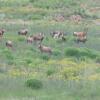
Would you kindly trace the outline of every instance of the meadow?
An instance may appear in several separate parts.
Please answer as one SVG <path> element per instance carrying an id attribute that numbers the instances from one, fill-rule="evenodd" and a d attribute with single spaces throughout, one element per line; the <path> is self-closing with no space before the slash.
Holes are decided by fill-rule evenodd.
<path id="1" fill-rule="evenodd" d="M 100 80 L 100 1 L 98 0 L 40 0 L 0 0 L 0 28 L 5 28 L 6 30 L 2 39 L 0 39 L 0 100 L 62 100 L 67 100 L 65 99 L 72 100 L 100 100 L 100 86 L 99 88 Z M 27 28 L 29 31 L 27 36 L 41 32 L 45 34 L 45 37 L 42 44 L 48 46 L 52 48 L 53 52 L 51 55 L 45 53 L 41 53 L 39 49 L 38 50 L 38 45 L 33 42 L 32 44 L 27 44 L 26 37 L 18 35 L 18 31 L 24 27 Z M 78 31 L 83 31 L 88 26 L 87 39 L 86 43 L 75 43 L 75 37 L 73 36 L 73 32 Z M 39 80 L 42 84 L 42 88 L 38 89 L 27 87 L 26 82 L 31 79 Z M 51 37 L 50 32 L 57 30 L 61 31 L 65 33 L 66 42 L 59 39 L 55 39 Z M 83 19 L 78 23 L 76 23 L 72 20 L 70 20 L 70 16 L 76 14 L 80 15 Z M 7 40 L 11 40 L 13 43 L 13 49 L 7 48 L 5 44 Z M 55 18 L 60 15 L 64 15 L 64 21 L 56 21 Z"/>

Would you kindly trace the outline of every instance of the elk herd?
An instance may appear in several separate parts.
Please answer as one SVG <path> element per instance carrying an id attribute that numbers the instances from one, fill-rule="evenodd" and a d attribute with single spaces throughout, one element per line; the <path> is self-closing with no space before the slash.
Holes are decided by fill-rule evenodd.
<path id="1" fill-rule="evenodd" d="M 18 35 L 21 35 L 26 37 L 26 40 L 28 44 L 32 44 L 33 42 L 38 44 L 38 49 L 42 52 L 48 53 L 51 54 L 52 52 L 52 51 L 51 47 L 46 46 L 42 44 L 42 42 L 45 37 L 46 36 L 42 33 L 35 34 L 28 36 L 27 37 L 28 33 L 28 29 L 24 28 L 18 31 Z M 83 31 L 85 32 L 73 32 L 73 36 L 75 37 L 77 43 L 81 42 L 85 43 L 87 39 L 87 30 Z M 62 41 L 66 41 L 66 38 L 64 33 L 60 31 L 54 31 L 50 33 L 51 37 L 55 39 L 61 39 Z M 11 48 L 13 47 L 13 42 L 10 40 L 6 41 L 6 45 L 5 43 L 6 47 Z M 2 38 L 4 34 L 5 30 L 6 29 L 0 29 L 0 38 Z"/>

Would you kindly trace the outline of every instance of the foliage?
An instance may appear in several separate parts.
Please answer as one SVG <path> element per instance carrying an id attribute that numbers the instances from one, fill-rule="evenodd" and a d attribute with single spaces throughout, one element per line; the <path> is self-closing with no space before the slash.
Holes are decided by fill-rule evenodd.
<path id="1" fill-rule="evenodd" d="M 50 59 L 49 55 L 45 54 L 42 54 L 41 57 L 43 60 L 49 60 Z"/>
<path id="2" fill-rule="evenodd" d="M 58 56 L 62 54 L 61 53 L 59 50 L 55 50 L 53 53 L 54 56 Z"/>
<path id="3" fill-rule="evenodd" d="M 50 76 L 56 72 L 52 69 L 48 69 L 46 73 L 48 77 L 49 76 Z"/>
<path id="4" fill-rule="evenodd" d="M 66 100 L 66 98 L 69 100 L 100 100 L 100 90 L 99 86 L 100 82 L 100 45 L 100 37 L 99 33 L 100 28 L 99 23 L 100 14 L 97 8 L 99 7 L 100 1 L 98 0 L 94 0 L 92 3 L 91 0 L 0 0 L 0 28 L 5 28 L 6 31 L 2 38 L 0 38 L 0 99 L 7 100 L 17 99 L 20 100 L 28 100 L 32 99 L 41 100 Z M 33 42 L 32 44 L 27 44 L 26 40 L 28 36 L 37 34 L 41 32 L 42 34 L 43 32 L 45 37 L 41 44 L 49 46 L 52 48 L 52 54 L 41 53 L 38 47 L 38 43 Z M 87 39 L 86 43 L 81 43 L 77 44 L 74 40 L 73 32 L 83 31 L 87 24 L 89 28 L 87 35 Z M 50 33 L 54 31 L 60 31 L 64 32 L 67 41 L 63 41 L 59 39 L 55 39 L 50 36 Z M 70 20 L 70 16 L 78 14 L 82 16 L 82 20 L 76 23 Z M 23 28 L 27 28 L 29 31 L 27 36 L 22 36 L 18 35 L 18 31 Z M 5 44 L 7 40 L 13 41 L 13 49 L 7 48 Z M 58 15 L 65 17 L 63 22 L 54 20 L 60 16 Z M 39 80 L 36 79 L 43 79 Z M 38 94 L 37 90 L 38 88 Z"/>
<path id="5" fill-rule="evenodd" d="M 41 81 L 36 79 L 30 79 L 26 81 L 26 86 L 31 88 L 34 89 L 39 89 L 43 87 L 43 85 Z"/>
<path id="6" fill-rule="evenodd" d="M 99 53 L 97 53 L 91 50 L 87 49 L 84 49 L 80 48 L 82 49 L 72 48 L 67 48 L 65 51 L 66 56 L 69 56 L 79 58 L 84 58 L 85 57 L 89 58 L 94 59 L 99 56 Z"/>

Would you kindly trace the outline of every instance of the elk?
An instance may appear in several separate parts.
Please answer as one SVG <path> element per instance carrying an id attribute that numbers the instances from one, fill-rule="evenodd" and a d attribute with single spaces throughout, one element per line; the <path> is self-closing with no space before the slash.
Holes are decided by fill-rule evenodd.
<path id="1" fill-rule="evenodd" d="M 81 42 L 85 43 L 87 41 L 87 37 L 85 36 L 83 37 L 78 37 L 76 41 L 77 41 L 77 43 Z"/>
<path id="2" fill-rule="evenodd" d="M 64 33 L 59 31 L 55 31 L 50 33 L 53 38 L 58 38 L 63 37 Z"/>
<path id="3" fill-rule="evenodd" d="M 13 44 L 12 41 L 8 40 L 6 43 L 6 47 L 11 48 L 12 48 Z"/>
<path id="4" fill-rule="evenodd" d="M 5 31 L 5 29 L 0 29 L 0 37 L 2 37 Z"/>
<path id="5" fill-rule="evenodd" d="M 85 32 L 74 32 L 73 35 L 77 37 L 83 37 L 87 35 L 87 33 Z"/>
<path id="6" fill-rule="evenodd" d="M 59 16 L 55 16 L 54 20 L 57 22 L 63 22 L 65 19 L 63 15 L 57 15 Z"/>
<path id="7" fill-rule="evenodd" d="M 62 37 L 62 40 L 65 41 L 66 41 L 66 39 L 63 35 Z"/>
<path id="8" fill-rule="evenodd" d="M 87 34 L 88 28 L 89 27 L 85 28 L 83 32 L 74 32 L 73 35 L 77 37 L 76 40 L 78 43 L 81 42 L 85 43 L 87 40 Z"/>
<path id="9" fill-rule="evenodd" d="M 33 41 L 37 42 L 39 42 L 37 41 L 42 42 L 44 38 L 44 34 L 40 33 L 36 35 L 32 35 L 31 37 L 33 38 Z"/>
<path id="10" fill-rule="evenodd" d="M 40 44 L 38 47 L 39 48 L 41 52 L 43 52 L 51 54 L 52 53 L 52 49 L 50 47 L 44 46 Z"/>
<path id="11" fill-rule="evenodd" d="M 74 21 L 75 23 L 79 23 L 82 19 L 83 18 L 79 15 L 71 15 L 70 18 L 70 20 Z"/>
<path id="12" fill-rule="evenodd" d="M 27 43 L 31 43 L 32 45 L 33 39 L 30 35 L 27 39 Z"/>
<path id="13" fill-rule="evenodd" d="M 21 35 L 25 35 L 26 36 L 28 32 L 28 29 L 23 29 L 19 31 L 18 34 Z"/>
<path id="14" fill-rule="evenodd" d="M 85 28 L 83 32 L 74 32 L 73 35 L 77 37 L 85 37 L 87 34 L 88 28 Z"/>

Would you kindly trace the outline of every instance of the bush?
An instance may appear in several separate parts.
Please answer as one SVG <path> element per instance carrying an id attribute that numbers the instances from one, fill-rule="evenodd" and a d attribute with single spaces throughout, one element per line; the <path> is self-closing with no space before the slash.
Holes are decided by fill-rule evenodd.
<path id="1" fill-rule="evenodd" d="M 20 42 L 24 41 L 26 39 L 23 37 L 19 37 L 17 40 Z"/>
<path id="2" fill-rule="evenodd" d="M 28 19 L 37 20 L 43 19 L 43 16 L 39 14 L 36 14 L 32 16 Z"/>
<path id="3" fill-rule="evenodd" d="M 43 87 L 43 85 L 41 81 L 36 79 L 30 79 L 26 81 L 26 86 L 31 88 L 34 89 L 39 89 Z"/>
<path id="4" fill-rule="evenodd" d="M 50 69 L 46 72 L 47 76 L 50 76 L 55 73 L 55 71 L 51 69 Z"/>
<path id="5" fill-rule="evenodd" d="M 71 68 L 64 68 L 62 72 L 63 77 L 66 79 L 68 79 L 79 76 L 79 72 L 80 70 L 79 69 L 74 67 L 69 67 Z"/>
<path id="6" fill-rule="evenodd" d="M 26 64 L 28 64 L 28 65 L 32 63 L 32 58 L 28 58 L 26 59 L 25 60 Z"/>
<path id="7" fill-rule="evenodd" d="M 14 63 L 14 61 L 12 60 L 8 60 L 7 63 L 9 65 L 13 65 Z"/>
<path id="8" fill-rule="evenodd" d="M 44 54 L 40 57 L 44 60 L 49 60 L 49 56 L 45 54 Z"/>
<path id="9" fill-rule="evenodd" d="M 98 56 L 95 52 L 88 49 L 84 49 L 79 51 L 81 56 L 91 58 L 96 58 Z"/>
<path id="10" fill-rule="evenodd" d="M 56 49 L 53 53 L 54 56 L 57 56 L 61 55 L 61 52 L 57 50 Z"/>
<path id="11" fill-rule="evenodd" d="M 14 58 L 13 53 L 12 55 L 12 51 L 7 48 L 8 49 L 4 49 L 2 53 L 6 55 L 4 56 L 9 60 L 13 60 Z"/>
<path id="12" fill-rule="evenodd" d="M 30 3 L 33 3 L 37 0 L 29 0 Z"/>
<path id="13" fill-rule="evenodd" d="M 80 48 L 76 49 L 78 48 L 67 48 L 65 51 L 65 55 L 68 56 L 79 58 L 85 58 L 86 57 L 92 59 L 96 59 L 94 58 L 98 57 L 98 53 L 95 52 L 91 50 L 87 49 L 82 49 L 84 48 L 78 49 Z"/>
<path id="14" fill-rule="evenodd" d="M 79 54 L 79 50 L 75 48 L 69 48 L 65 50 L 65 55 L 70 56 L 77 57 L 81 56 Z"/>

